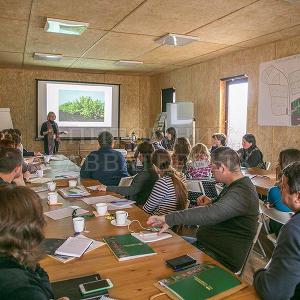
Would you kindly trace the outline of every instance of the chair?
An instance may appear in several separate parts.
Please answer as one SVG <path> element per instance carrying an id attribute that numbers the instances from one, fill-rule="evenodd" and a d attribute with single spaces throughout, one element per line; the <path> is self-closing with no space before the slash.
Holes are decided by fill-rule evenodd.
<path id="1" fill-rule="evenodd" d="M 85 157 L 83 158 L 82 159 L 80 163 L 80 167 L 82 167 L 84 163 L 86 158 Z"/>
<path id="2" fill-rule="evenodd" d="M 258 219 L 258 223 L 257 230 L 255 235 L 251 246 L 247 253 L 243 264 L 240 270 L 241 271 L 236 272 L 235 274 L 241 277 L 243 275 L 245 268 L 246 265 L 249 259 L 251 253 L 256 243 L 258 243 L 259 246 L 265 258 L 266 254 L 258 238 L 259 238 L 259 236 L 261 229 L 263 225 L 261 218 L 262 218 L 262 214 L 260 214 Z"/>
<path id="3" fill-rule="evenodd" d="M 264 226 L 267 233 L 267 237 L 273 244 L 275 247 L 277 240 L 275 234 L 270 233 L 270 230 L 265 217 L 266 217 L 284 225 L 288 222 L 293 214 L 294 213 L 286 212 L 281 212 L 274 208 L 269 208 L 265 206 L 263 201 L 259 199 L 259 207 L 260 211 L 262 214 L 262 221 Z"/>

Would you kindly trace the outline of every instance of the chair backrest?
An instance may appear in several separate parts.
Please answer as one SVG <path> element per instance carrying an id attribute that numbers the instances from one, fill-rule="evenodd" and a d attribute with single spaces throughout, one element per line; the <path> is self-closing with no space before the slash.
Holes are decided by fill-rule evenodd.
<path id="1" fill-rule="evenodd" d="M 269 170 L 271 166 L 271 162 L 265 162 L 265 169 L 268 170 Z"/>
<path id="2" fill-rule="evenodd" d="M 261 212 L 262 213 L 269 218 L 275 221 L 284 225 L 285 224 L 288 222 L 293 214 L 294 213 L 284 212 L 280 211 L 274 208 L 269 208 L 265 206 L 263 201 L 259 200 L 259 208 Z"/>
<path id="3" fill-rule="evenodd" d="M 81 162 L 80 163 L 80 167 L 82 167 L 84 163 L 86 158 L 82 158 Z"/>
<path id="4" fill-rule="evenodd" d="M 249 250 L 246 255 L 244 262 L 239 272 L 236 273 L 237 275 L 242 276 L 243 273 L 246 265 L 249 259 L 251 252 L 253 249 L 255 245 L 258 240 L 261 229 L 263 225 L 262 221 L 261 220 L 261 215 L 260 213 L 258 220 L 258 224 L 256 233 L 253 239 L 252 244 Z"/>

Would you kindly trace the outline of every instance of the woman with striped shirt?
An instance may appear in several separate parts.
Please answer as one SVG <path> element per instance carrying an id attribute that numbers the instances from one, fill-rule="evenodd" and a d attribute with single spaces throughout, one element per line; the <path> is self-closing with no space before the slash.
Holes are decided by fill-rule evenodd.
<path id="1" fill-rule="evenodd" d="M 168 151 L 161 149 L 157 149 L 152 155 L 152 161 L 154 165 L 156 170 L 160 174 L 160 179 L 156 182 L 150 195 L 148 199 L 143 208 L 145 212 L 154 215 L 162 215 L 173 211 L 185 209 L 187 206 L 187 190 L 185 184 L 181 181 L 177 172 L 172 168 L 171 163 L 171 157 Z"/>

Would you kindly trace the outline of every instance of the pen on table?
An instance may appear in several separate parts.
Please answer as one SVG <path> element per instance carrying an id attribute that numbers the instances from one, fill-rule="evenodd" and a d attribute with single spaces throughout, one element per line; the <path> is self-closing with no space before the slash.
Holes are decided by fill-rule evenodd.
<path id="1" fill-rule="evenodd" d="M 122 200 L 120 201 L 115 201 L 109 202 L 113 204 L 120 203 L 126 203 L 129 201 L 127 200 Z"/>

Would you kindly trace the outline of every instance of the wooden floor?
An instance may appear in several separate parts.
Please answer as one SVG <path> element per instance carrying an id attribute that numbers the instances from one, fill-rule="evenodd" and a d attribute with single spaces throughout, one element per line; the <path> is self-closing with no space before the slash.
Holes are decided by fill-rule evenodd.
<path id="1" fill-rule="evenodd" d="M 253 280 L 253 276 L 256 270 L 263 268 L 267 264 L 271 257 L 273 249 L 274 249 L 273 245 L 266 237 L 266 233 L 264 227 L 263 227 L 260 234 L 259 239 L 266 253 L 266 257 L 263 257 L 259 248 L 258 245 L 255 245 L 254 249 L 251 253 L 243 275 L 242 277 L 248 284 L 252 285 Z M 190 236 L 195 237 L 197 229 L 198 228 L 192 227 L 184 227 L 181 235 Z"/>

